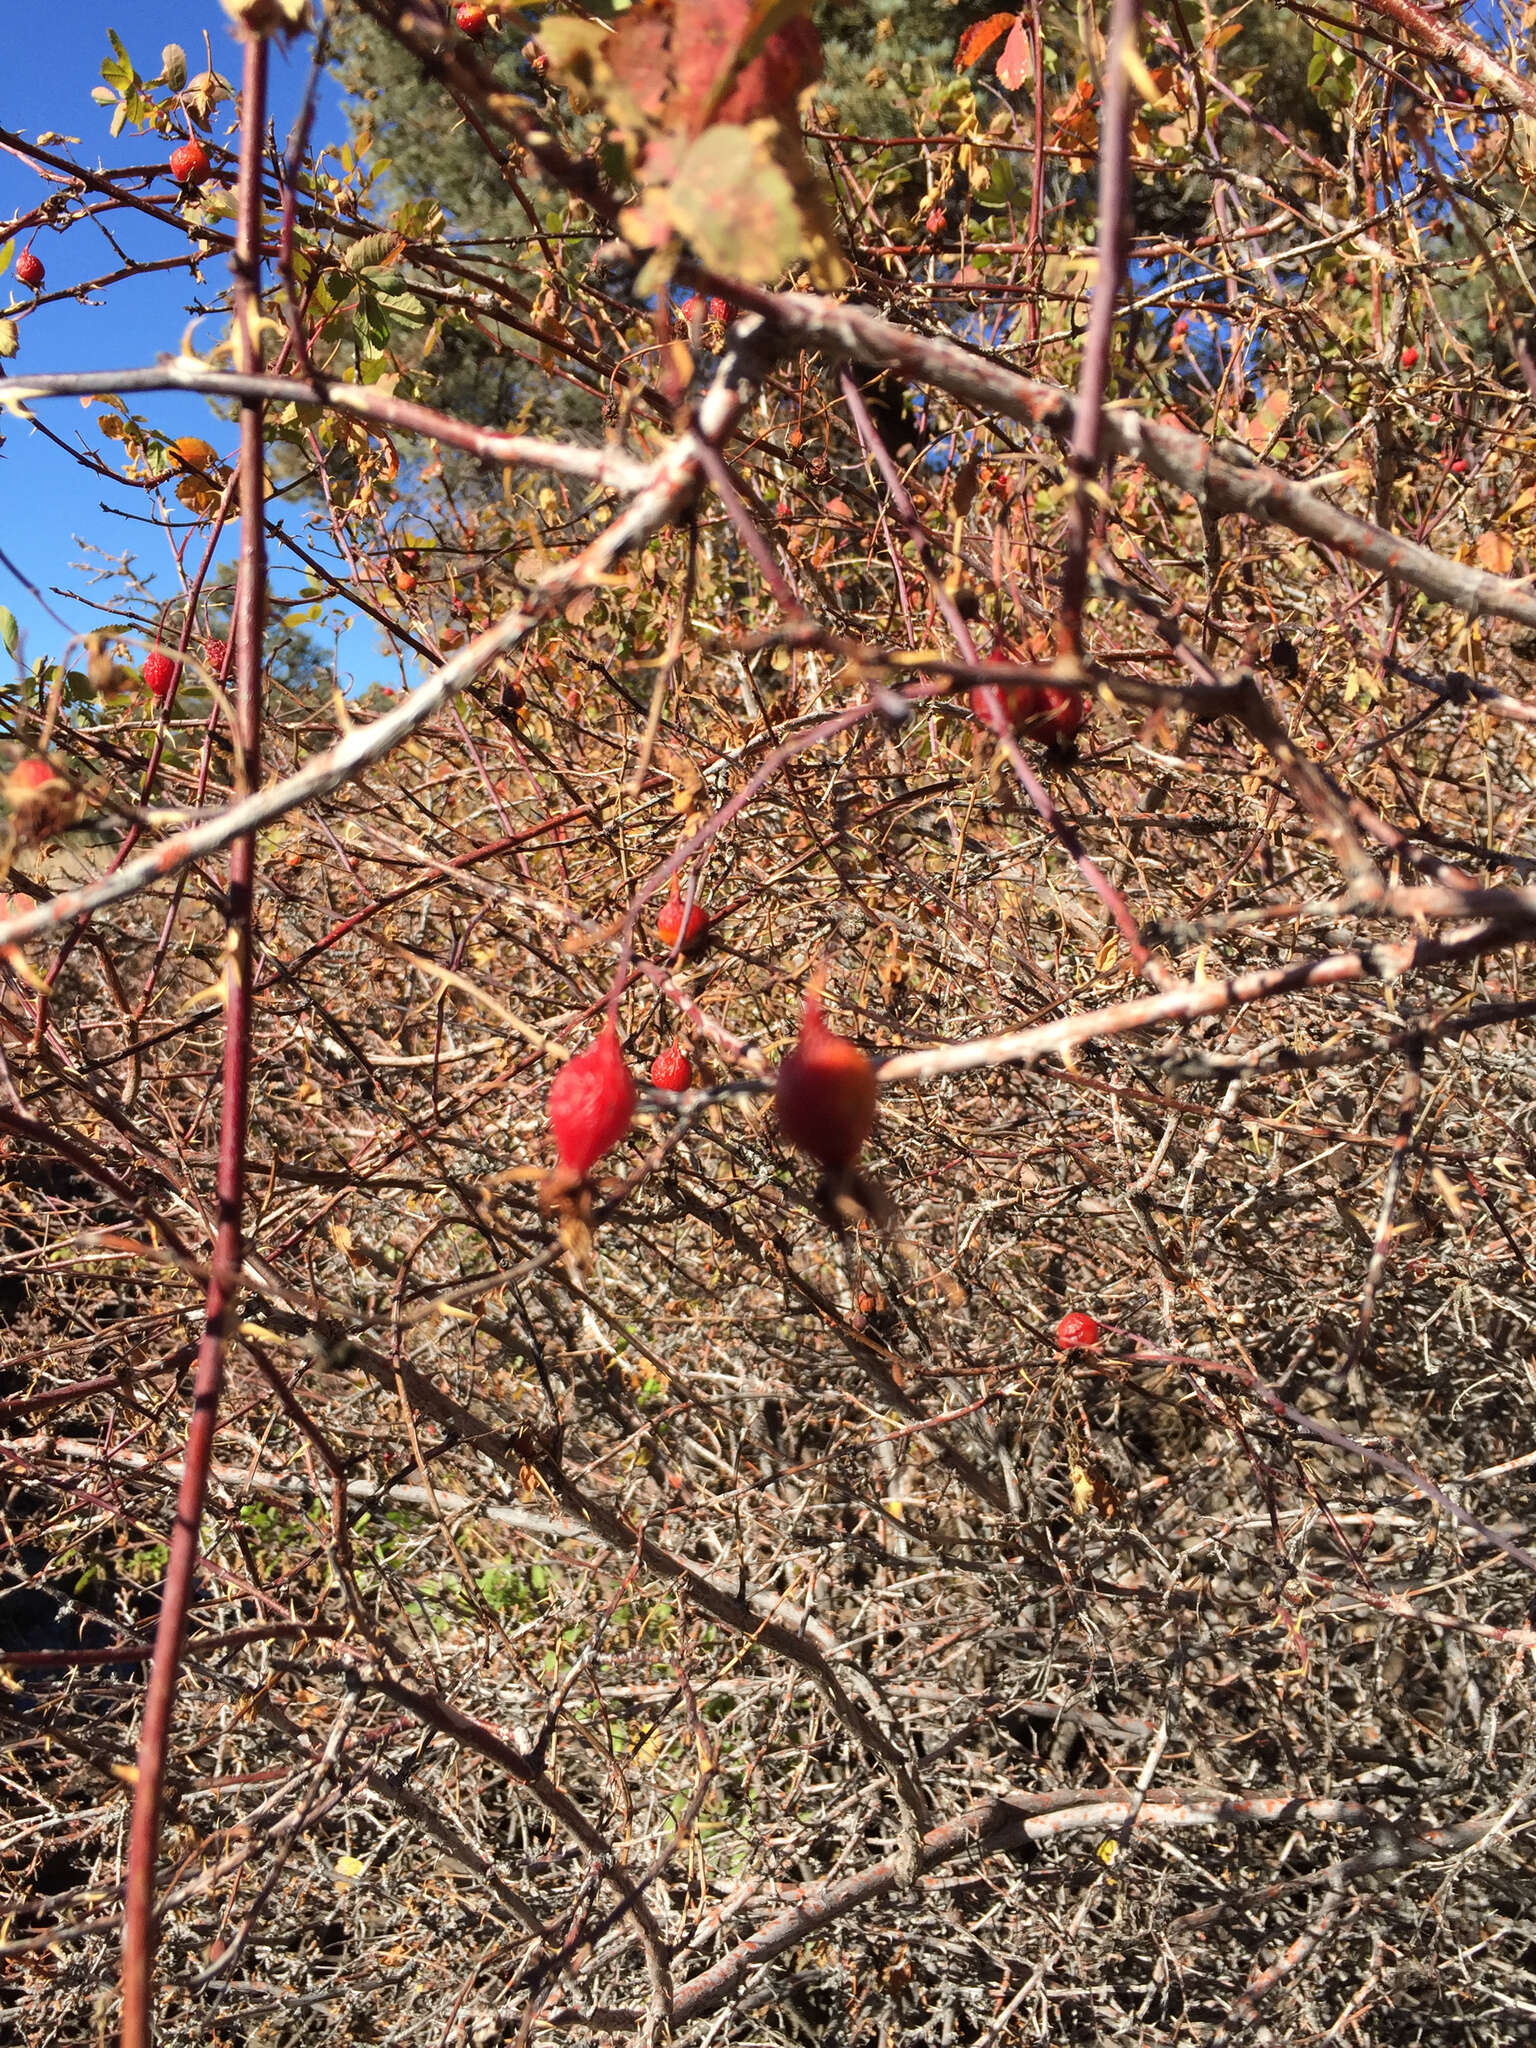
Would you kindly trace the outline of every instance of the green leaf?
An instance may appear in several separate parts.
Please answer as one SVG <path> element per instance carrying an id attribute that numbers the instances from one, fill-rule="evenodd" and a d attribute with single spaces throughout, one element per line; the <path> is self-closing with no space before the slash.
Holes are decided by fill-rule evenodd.
<path id="1" fill-rule="evenodd" d="M 441 207 L 432 199 L 419 199 L 404 203 L 394 216 L 392 225 L 402 238 L 413 240 L 429 240 L 443 227 L 444 217 Z"/>
<path id="2" fill-rule="evenodd" d="M 375 286 L 374 294 L 379 304 L 387 314 L 392 323 L 403 326 L 421 326 L 430 317 L 426 306 L 415 294 L 404 288 L 383 288 Z"/>
<path id="3" fill-rule="evenodd" d="M 116 57 L 104 60 L 101 67 L 101 76 L 105 82 L 125 92 L 139 83 L 137 72 L 121 40 L 113 29 L 109 28 L 107 32 Z"/>
<path id="4" fill-rule="evenodd" d="M 0 606 L 0 643 L 7 654 L 15 655 L 19 643 L 19 630 L 18 623 L 11 611 L 4 606 Z"/>
<path id="5" fill-rule="evenodd" d="M 674 223 L 709 267 L 731 273 L 750 283 L 772 283 L 799 257 L 803 247 L 802 221 L 794 189 L 758 131 L 772 125 L 760 123 L 748 128 L 723 123 L 709 128 L 685 151 L 666 197 Z"/>
<path id="6" fill-rule="evenodd" d="M 376 294 L 365 286 L 360 289 L 354 321 L 354 331 L 360 346 L 371 353 L 384 350 L 389 343 L 390 325 L 386 310 Z"/>
<path id="7" fill-rule="evenodd" d="M 162 50 L 161 81 L 171 93 L 181 91 L 187 80 L 187 61 L 185 52 L 179 44 L 169 43 Z"/>
<path id="8" fill-rule="evenodd" d="M 348 248 L 343 257 L 344 266 L 355 274 L 377 267 L 399 247 L 399 237 L 390 232 L 385 231 L 363 237 Z"/>

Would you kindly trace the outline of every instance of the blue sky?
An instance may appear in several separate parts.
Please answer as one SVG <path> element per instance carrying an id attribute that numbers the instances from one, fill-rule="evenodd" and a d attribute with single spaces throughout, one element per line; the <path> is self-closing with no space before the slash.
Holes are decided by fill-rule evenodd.
<path id="1" fill-rule="evenodd" d="M 70 153 L 90 167 L 143 165 L 170 151 L 165 139 L 126 130 L 114 140 L 109 133 L 110 111 L 90 99 L 110 51 L 108 28 L 116 29 L 142 77 L 155 76 L 164 44 L 181 44 L 193 75 L 206 68 L 205 33 L 215 69 L 237 84 L 242 56 L 218 0 L 64 0 L 59 9 L 37 4 L 8 9 L 5 61 L 0 74 L 0 126 L 34 140 L 47 131 L 78 139 Z M 24 635 L 21 651 L 27 662 L 62 655 L 68 636 L 97 622 L 89 607 L 54 596 L 53 585 L 85 589 L 87 578 L 70 567 L 86 558 L 82 540 L 116 555 L 128 551 L 164 595 L 176 587 L 170 550 L 163 531 L 141 522 L 148 504 L 141 490 L 115 490 L 24 423 L 0 416 L 0 548 L 65 621 L 58 624 L 0 563 L 0 602 L 14 612 Z M 201 290 L 183 270 L 121 281 L 105 293 L 49 306 L 22 322 L 20 351 L 7 367 L 12 372 L 127 368 L 179 349 L 193 296 L 212 301 L 228 278 L 224 257 L 208 261 Z M 114 252 L 96 225 L 82 221 L 63 235 L 44 229 L 34 240 L 51 291 L 116 267 Z M 131 402 L 150 422 L 175 434 L 198 432 L 223 454 L 233 451 L 234 429 L 195 399 L 156 394 Z M 306 79 L 311 45 L 306 37 L 273 58 L 271 110 L 280 137 L 286 137 Z M 49 189 L 33 167 L 0 148 L 0 219 L 8 220 L 37 204 Z M 178 238 L 152 221 L 122 213 L 110 217 L 111 233 L 127 253 L 152 259 L 176 254 Z M 66 438 L 83 435 L 110 458 L 116 452 L 93 433 L 94 414 L 71 399 L 36 408 L 49 429 Z M 360 624 L 349 633 L 342 659 L 372 670 L 383 662 L 372 627 Z M 346 133 L 338 96 L 327 79 L 314 132 L 316 147 Z M 16 285 L 13 266 L 0 281 L 0 306 L 29 296 Z M 199 348 L 218 337 L 218 319 L 205 319 L 197 333 Z M 214 139 L 226 141 L 230 110 L 221 107 L 213 122 Z"/>

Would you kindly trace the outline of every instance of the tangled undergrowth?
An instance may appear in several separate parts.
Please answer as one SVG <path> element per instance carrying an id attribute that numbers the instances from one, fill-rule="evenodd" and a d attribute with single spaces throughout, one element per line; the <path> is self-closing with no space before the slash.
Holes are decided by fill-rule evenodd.
<path id="1" fill-rule="evenodd" d="M 421 96 L 465 106 L 536 200 L 516 239 L 429 217 L 381 175 L 268 157 L 268 226 L 305 165 L 263 357 L 174 374 L 242 410 L 244 457 L 179 453 L 104 375 L 117 461 L 176 498 L 186 582 L 167 606 L 134 582 L 104 609 L 87 676 L 45 664 L 12 693 L 17 753 L 48 752 L 66 792 L 45 818 L 12 789 L 11 921 L 54 907 L 9 944 L 0 1004 L 5 1456 L 3 2010 L 36 2048 L 111 2031 L 149 1673 L 175 1680 L 151 1886 L 159 1938 L 147 2008 L 164 2042 L 648 2040 L 708 2043 L 1521 2042 L 1536 2004 L 1529 1851 L 1536 1255 L 1530 1016 L 1532 367 L 1518 325 L 1530 85 L 1418 45 L 1384 4 L 1349 30 L 1276 8 L 1275 91 L 1300 33 L 1318 139 L 1267 118 L 1249 23 L 1192 45 L 1168 8 L 1143 11 L 1144 95 L 1115 127 L 1113 40 L 1045 67 L 1056 10 L 1023 10 L 1029 76 L 983 95 L 1003 30 L 955 76 L 897 81 L 888 132 L 853 127 L 831 71 L 774 137 L 667 102 L 637 137 L 622 74 L 573 18 L 493 60 L 422 5 L 366 0 L 335 31 L 395 35 Z M 772 1083 L 819 982 L 829 1020 L 880 1068 L 865 1188 L 829 1187 L 778 1127 Z M 409 693 L 331 694 L 324 668 L 247 653 L 268 547 L 389 634 Z M 551 1214 L 550 1080 L 613 1016 L 640 1095 L 633 1129 Z M 708 229 L 655 171 L 679 133 L 777 193 L 782 261 L 755 271 L 755 218 Z M 183 1642 L 163 1622 L 194 1383 L 212 1350 L 223 1376 Z M 515 350 L 532 428 L 425 414 L 472 350 Z M 248 911 L 216 820 L 251 788 L 257 735 L 266 792 Z M 247 497 L 238 592 L 208 567 L 263 432 L 274 495 Z M 1115 162 L 1131 187 L 1129 257 L 1088 253 Z M 215 233 L 202 186 L 162 204 L 166 233 Z M 63 892 L 112 871 L 127 880 L 79 917 Z M 673 876 L 708 928 L 658 923 Z M 672 1047 L 690 1067 L 682 1093 L 645 1079 Z M 17 364 L 26 404 L 77 388 Z M 157 644 L 182 665 L 162 692 L 138 673 Z M 1090 710 L 1041 736 L 1045 690 Z M 249 1068 L 249 1126 L 230 1129 L 231 1076 Z M 243 1164 L 244 1241 L 218 1236 Z"/>

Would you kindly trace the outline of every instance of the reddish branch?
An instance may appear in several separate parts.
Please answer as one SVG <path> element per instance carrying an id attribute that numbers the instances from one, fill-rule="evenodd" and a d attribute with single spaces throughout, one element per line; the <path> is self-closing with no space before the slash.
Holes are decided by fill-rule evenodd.
<path id="1" fill-rule="evenodd" d="M 172 1716 L 199 1552 L 201 1527 L 225 1368 L 225 1344 L 240 1286 L 253 1018 L 250 936 L 255 860 L 254 833 L 235 838 L 230 855 L 225 948 L 225 1023 L 217 1197 L 217 1225 L 193 1388 L 193 1403 L 138 1745 L 128 1847 L 121 1972 L 123 2048 L 149 2048 L 152 2037 L 152 1973 L 156 1941 L 155 1876 Z M 262 403 L 248 398 L 241 407 L 239 469 L 241 535 L 235 618 L 238 749 L 253 791 L 259 779 L 262 684 L 267 593 L 265 550 L 265 461 Z M 261 195 L 268 46 L 265 37 L 250 34 L 245 43 L 234 301 L 237 363 L 247 375 L 260 368 Z"/>

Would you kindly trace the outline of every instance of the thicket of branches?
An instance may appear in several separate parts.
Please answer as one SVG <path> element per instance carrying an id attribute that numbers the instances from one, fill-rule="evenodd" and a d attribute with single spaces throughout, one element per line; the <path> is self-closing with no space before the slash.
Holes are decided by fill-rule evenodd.
<path id="1" fill-rule="evenodd" d="M 9 237 L 5 429 L 137 484 L 178 565 L 173 589 L 94 533 L 117 572 L 49 592 L 67 627 L 5 684 L 8 900 L 0 904 L 0 1416 L 4 1417 L 0 2010 L 19 2041 L 845 2043 L 1523 2042 L 1536 1988 L 1530 1859 L 1536 1077 L 1530 1065 L 1536 364 L 1529 353 L 1536 104 L 1519 11 L 1154 5 L 814 9 L 724 0 L 514 13 L 409 0 L 225 0 L 245 35 L 225 77 L 119 44 L 102 73 L 107 149 L 0 132 L 40 185 Z M 880 1068 L 863 1203 L 784 1142 L 771 1091 L 818 979 L 830 1017 Z M 52 374 L 29 342 L 38 304 L 106 298 L 151 263 L 182 266 L 202 324 L 141 372 Z M 549 1084 L 613 1017 L 641 1095 L 633 1129 L 574 1198 L 550 1202 Z M 312 90 L 291 136 L 268 131 L 270 39 L 313 50 Z M 315 154 L 313 86 L 329 62 L 353 90 L 354 146 Z M 709 929 L 686 953 L 657 932 L 673 879 Z M 207 440 L 156 424 L 164 392 L 206 396 Z M 683 1091 L 646 1080 L 671 1047 L 689 1062 Z"/>

